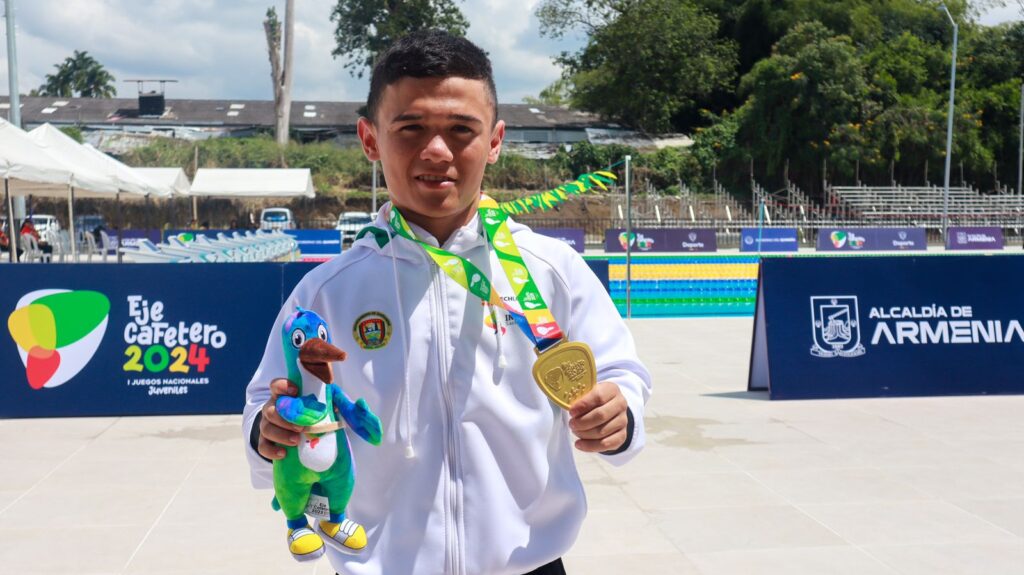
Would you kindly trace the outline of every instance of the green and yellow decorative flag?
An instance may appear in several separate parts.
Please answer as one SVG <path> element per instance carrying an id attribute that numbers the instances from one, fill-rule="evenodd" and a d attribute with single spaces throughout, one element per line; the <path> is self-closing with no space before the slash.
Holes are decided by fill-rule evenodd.
<path id="1" fill-rule="evenodd" d="M 575 181 L 564 184 L 554 189 L 515 200 L 501 203 L 497 205 L 501 210 L 510 215 L 517 215 L 539 210 L 546 211 L 560 204 L 574 195 L 580 195 L 598 188 L 607 192 L 607 184 L 616 181 L 616 176 L 611 172 L 602 170 L 594 172 L 582 174 Z"/>

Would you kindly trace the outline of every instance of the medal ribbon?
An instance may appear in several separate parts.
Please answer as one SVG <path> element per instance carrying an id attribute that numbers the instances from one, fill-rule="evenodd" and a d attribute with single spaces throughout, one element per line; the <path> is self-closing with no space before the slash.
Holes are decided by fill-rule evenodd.
<path id="1" fill-rule="evenodd" d="M 510 313 L 519 327 L 541 352 L 563 339 L 561 330 L 543 299 L 513 239 L 507 223 L 508 216 L 493 199 L 483 195 L 478 211 L 485 231 L 485 240 L 491 243 L 520 305 L 523 311 L 517 310 L 503 301 L 484 272 L 469 260 L 420 240 L 396 207 L 392 206 L 389 224 L 394 233 L 419 245 L 427 254 L 452 280 L 483 301 L 503 309 Z M 495 323 L 495 329 L 501 328 Z"/>

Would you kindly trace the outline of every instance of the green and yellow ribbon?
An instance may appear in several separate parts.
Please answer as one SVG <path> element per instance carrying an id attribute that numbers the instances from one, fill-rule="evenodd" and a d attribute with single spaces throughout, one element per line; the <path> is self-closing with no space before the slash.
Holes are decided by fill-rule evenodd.
<path id="1" fill-rule="evenodd" d="M 617 180 L 616 176 L 610 171 L 601 170 L 595 172 L 582 174 L 574 182 L 569 182 L 551 190 L 511 201 L 501 203 L 496 206 L 509 215 L 517 215 L 539 210 L 544 211 L 551 209 L 572 197 L 599 189 L 607 191 L 607 185 Z"/>
<path id="2" fill-rule="evenodd" d="M 483 196 L 478 209 L 488 243 L 492 244 L 522 310 L 515 309 L 503 301 L 484 272 L 469 260 L 420 240 L 397 208 L 392 205 L 389 224 L 394 233 L 419 245 L 436 264 L 456 283 L 485 302 L 503 309 L 510 313 L 520 328 L 541 352 L 562 339 L 563 333 L 548 308 L 513 239 L 507 223 L 508 216 L 491 197 Z"/>

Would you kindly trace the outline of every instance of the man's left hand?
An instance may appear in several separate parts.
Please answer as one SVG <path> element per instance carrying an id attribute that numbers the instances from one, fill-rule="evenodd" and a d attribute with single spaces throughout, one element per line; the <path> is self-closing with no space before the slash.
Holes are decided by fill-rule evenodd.
<path id="1" fill-rule="evenodd" d="M 585 452 L 605 452 L 617 450 L 623 445 L 628 436 L 627 402 L 617 384 L 610 382 L 599 382 L 592 390 L 574 403 L 569 410 L 571 418 L 569 422 L 570 428 L 579 439 L 575 443 L 576 448 Z"/>

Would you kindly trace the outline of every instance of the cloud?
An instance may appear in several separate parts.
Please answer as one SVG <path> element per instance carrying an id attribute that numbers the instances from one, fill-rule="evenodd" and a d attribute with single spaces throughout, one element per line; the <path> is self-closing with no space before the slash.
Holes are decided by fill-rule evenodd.
<path id="1" fill-rule="evenodd" d="M 267 8 L 274 5 L 283 19 L 284 0 L 163 0 L 159 2 L 139 2 L 135 0 L 16 0 L 20 89 L 23 94 L 41 85 L 54 66 L 77 50 L 87 51 L 116 77 L 119 97 L 132 97 L 136 86 L 123 81 L 135 78 L 166 78 L 180 81 L 167 87 L 169 98 L 239 99 L 272 99 L 270 69 L 262 24 Z M 489 52 L 493 62 L 500 101 L 514 103 L 529 95 L 535 95 L 560 74 L 551 57 L 566 49 L 572 49 L 572 44 L 540 39 L 534 9 L 539 0 L 466 0 L 459 5 L 470 22 L 468 37 Z M 334 28 L 329 16 L 337 0 L 299 0 L 296 4 L 295 71 L 293 98 L 302 100 L 360 101 L 365 97 L 369 81 L 351 77 L 341 61 L 333 58 Z M 6 52 L 0 62 L 0 70 L 6 80 Z M 6 93 L 6 81 L 0 89 Z"/>
<path id="2" fill-rule="evenodd" d="M 1024 5 L 1011 0 L 1007 6 L 995 7 L 991 9 L 979 18 L 980 23 L 991 26 L 1007 22 L 1024 20 Z"/>

